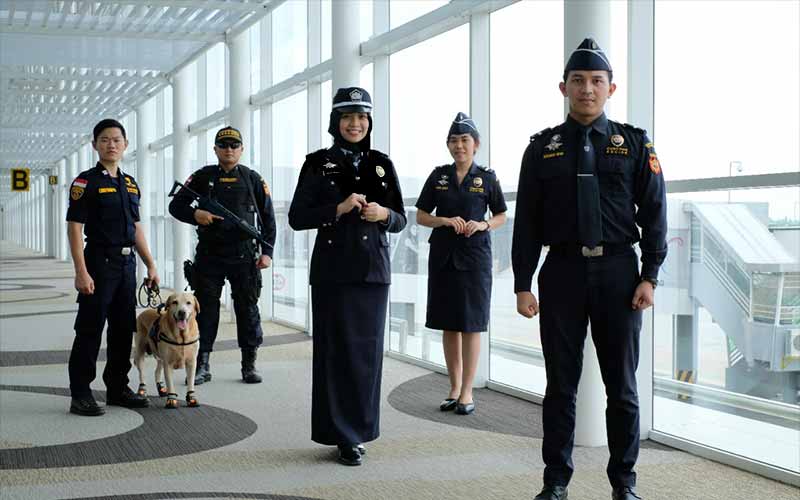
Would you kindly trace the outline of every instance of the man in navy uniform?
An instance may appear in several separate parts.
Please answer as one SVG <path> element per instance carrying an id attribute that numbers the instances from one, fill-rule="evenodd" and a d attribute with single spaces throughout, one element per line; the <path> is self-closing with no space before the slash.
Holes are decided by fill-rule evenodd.
<path id="1" fill-rule="evenodd" d="M 569 102 L 569 115 L 564 123 L 534 135 L 524 154 L 519 181 L 512 254 L 518 312 L 529 319 L 541 311 L 541 342 L 546 365 L 547 385 L 543 408 L 543 430 L 544 488 L 534 500 L 567 500 L 567 486 L 573 473 L 572 452 L 574 443 L 575 403 L 587 326 L 590 321 L 607 397 L 606 421 L 610 458 L 607 469 L 613 500 L 640 500 L 635 490 L 636 478 L 634 467 L 639 451 L 639 409 L 635 373 L 638 363 L 642 310 L 652 305 L 659 269 L 666 255 L 666 202 L 664 180 L 656 153 L 644 130 L 606 119 L 603 105 L 615 91 L 610 62 L 593 39 L 585 39 L 569 57 L 559 89 Z M 530 289 L 543 245 L 550 248 L 538 278 L 541 307 Z M 640 272 L 634 247 L 639 242 L 642 264 Z"/>
<path id="2" fill-rule="evenodd" d="M 124 127 L 116 120 L 105 118 L 94 127 L 92 145 L 98 153 L 99 161 L 94 168 L 81 172 L 71 185 L 69 207 L 67 213 L 69 243 L 76 275 L 75 279 L 79 308 L 75 323 L 75 337 L 69 361 L 70 390 L 72 397 L 70 412 L 85 416 L 99 416 L 106 411 L 96 403 L 89 386 L 96 376 L 96 363 L 104 325 L 108 321 L 107 344 L 107 361 L 103 376 L 107 391 L 106 404 L 135 408 L 148 406 L 148 400 L 128 388 L 132 339 L 135 328 L 136 252 L 147 266 L 148 282 L 158 285 L 159 278 L 139 220 L 140 191 L 133 177 L 122 172 L 118 167 L 128 144 Z M 83 234 L 87 240 L 84 248 Z"/>
<path id="3" fill-rule="evenodd" d="M 241 374 L 245 383 L 260 383 L 262 378 L 255 367 L 258 348 L 261 344 L 263 335 L 257 303 L 262 287 L 261 270 L 271 266 L 276 230 L 273 206 L 268 186 L 258 173 L 238 163 L 244 149 L 241 134 L 236 128 L 224 127 L 216 133 L 214 150 L 219 164 L 205 166 L 191 175 L 185 184 L 192 190 L 202 195 L 208 195 L 243 220 L 258 228 L 269 245 L 261 244 L 260 252 L 252 238 L 230 221 L 193 203 L 195 198 L 186 190 L 180 189 L 169 205 L 169 212 L 180 221 L 197 226 L 198 238 L 194 268 L 195 280 L 193 286 L 200 305 L 200 311 L 197 318 L 200 331 L 200 342 L 195 384 L 201 384 L 211 380 L 209 360 L 217 334 L 219 319 L 220 297 L 225 278 L 230 282 L 237 326 L 237 338 L 241 353 Z"/>

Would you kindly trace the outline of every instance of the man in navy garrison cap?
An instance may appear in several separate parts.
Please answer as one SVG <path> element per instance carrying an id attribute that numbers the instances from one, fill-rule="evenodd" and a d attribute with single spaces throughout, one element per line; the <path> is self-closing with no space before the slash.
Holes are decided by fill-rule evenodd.
<path id="1" fill-rule="evenodd" d="M 638 457 L 640 420 L 636 378 L 642 311 L 653 304 L 659 269 L 666 255 L 666 203 L 664 179 L 653 144 L 642 129 L 609 120 L 604 113 L 605 104 L 615 91 L 609 59 L 592 38 L 586 38 L 568 58 L 559 88 L 570 104 L 566 122 L 533 135 L 524 155 L 520 175 L 513 235 L 512 256 L 518 312 L 529 319 L 541 312 L 540 327 L 547 382 L 543 408 L 543 436 L 544 487 L 534 500 L 567 500 L 567 488 L 574 469 L 571 456 L 574 444 L 577 389 L 589 322 L 607 395 L 606 424 L 610 457 L 607 469 L 613 500 L 638 500 L 634 467 Z M 538 280 L 542 309 L 530 287 L 544 246 L 549 247 Z M 641 251 L 641 268 L 633 247 L 637 242 Z"/>

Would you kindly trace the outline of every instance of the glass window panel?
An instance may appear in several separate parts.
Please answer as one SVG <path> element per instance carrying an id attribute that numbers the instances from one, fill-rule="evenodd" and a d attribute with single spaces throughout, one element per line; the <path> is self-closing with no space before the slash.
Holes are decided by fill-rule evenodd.
<path id="1" fill-rule="evenodd" d="M 295 0 L 284 3 L 272 13 L 272 45 L 275 49 L 273 53 L 273 82 L 280 82 L 305 69 L 307 65 L 307 2 L 303 0 Z"/>
<path id="2" fill-rule="evenodd" d="M 171 134 L 173 130 L 173 90 L 171 86 L 167 86 L 164 90 L 164 97 L 163 101 L 164 111 L 164 129 L 165 135 Z"/>
<path id="3" fill-rule="evenodd" d="M 261 21 L 249 28 L 250 54 L 250 68 L 251 82 L 250 93 L 253 94 L 260 90 L 261 62 Z"/>
<path id="4" fill-rule="evenodd" d="M 448 0 L 390 0 L 390 24 L 392 29 L 434 10 L 447 4 Z"/>
<path id="5" fill-rule="evenodd" d="M 798 300 L 800 231 L 800 190 L 796 187 L 740 190 L 730 193 L 670 193 L 668 254 L 660 275 L 665 284 L 659 287 L 654 312 L 654 429 L 795 472 L 800 471 L 800 430 L 795 423 L 800 393 L 796 378 L 800 368 L 800 339 L 793 343 L 800 334 L 800 304 Z"/>
<path id="6" fill-rule="evenodd" d="M 743 175 L 800 170 L 800 104 L 800 38 L 800 3 L 780 1 L 742 1 L 721 3 L 707 0 L 692 2 L 691 15 L 684 2 L 658 1 L 655 5 L 655 113 L 656 145 L 667 179 L 676 179 L 731 176 L 738 173 L 730 162 L 741 162 Z M 765 124 L 769 124 L 768 146 L 760 138 Z M 720 50 L 719 40 L 725 40 L 724 50 Z"/>
<path id="7" fill-rule="evenodd" d="M 391 126 L 390 134 L 391 156 L 396 166 L 404 196 L 417 197 L 425 180 L 435 166 L 452 162 L 446 146 L 447 131 L 457 111 L 469 111 L 469 27 L 463 26 L 392 55 L 390 84 Z M 401 233 L 392 237 L 392 263 L 393 271 L 390 312 L 391 349 L 440 364 L 444 363 L 441 345 L 441 332 L 425 329 L 428 244 L 427 239 L 430 229 L 416 225 L 416 210 L 408 206 L 408 227 Z M 385 109 L 386 103 L 377 102 L 376 113 Z M 362 83 L 367 76 L 362 74 Z"/>
<path id="8" fill-rule="evenodd" d="M 223 43 L 218 43 L 206 52 L 206 114 L 210 115 L 224 108 L 226 103 L 226 69 L 225 58 L 226 48 Z"/>
<path id="9" fill-rule="evenodd" d="M 320 130 L 322 147 L 328 147 L 333 140 L 327 130 L 329 125 L 333 94 L 332 93 L 332 80 L 327 80 L 321 84 L 321 116 L 320 120 L 321 125 Z"/>
<path id="10" fill-rule="evenodd" d="M 295 188 L 300 169 L 307 153 L 307 93 L 303 91 L 272 105 L 273 121 L 273 200 L 276 215 L 277 237 L 273 268 L 274 306 L 274 316 L 278 319 L 298 326 L 304 329 L 308 329 L 307 314 L 310 306 L 309 295 L 308 268 L 310 255 L 309 251 L 310 231 L 293 231 L 288 225 L 288 210 Z"/>
<path id="11" fill-rule="evenodd" d="M 516 191 L 521 158 L 531 135 L 547 127 L 552 127 L 564 120 L 564 100 L 558 88 L 563 72 L 564 61 L 562 44 L 551 41 L 563 39 L 563 2 L 519 2 L 491 14 L 491 78 L 490 82 L 491 94 L 491 166 L 497 173 L 505 191 Z M 506 57 L 510 53 L 536 54 L 536 64 L 521 64 L 514 58 Z M 528 29 L 533 23 L 537 26 L 536 30 Z M 549 46 L 549 51 L 540 49 Z M 523 38 L 519 33 L 527 33 Z"/>
<path id="12" fill-rule="evenodd" d="M 321 5 L 321 60 L 324 61 L 332 57 L 332 0 L 322 0 Z"/>

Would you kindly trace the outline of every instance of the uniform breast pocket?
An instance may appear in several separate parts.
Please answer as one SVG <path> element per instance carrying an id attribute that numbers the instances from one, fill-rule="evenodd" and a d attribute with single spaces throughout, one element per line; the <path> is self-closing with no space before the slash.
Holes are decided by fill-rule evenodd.
<path id="1" fill-rule="evenodd" d="M 102 221 L 109 221 L 116 220 L 122 216 L 120 211 L 121 205 L 120 197 L 118 192 L 115 191 L 111 192 L 106 192 L 98 193 L 98 204 L 100 208 L 100 216 Z"/>
<path id="2" fill-rule="evenodd" d="M 627 193 L 628 166 L 625 159 L 611 158 L 605 158 L 598 161 L 597 168 L 601 193 L 622 194 Z"/>

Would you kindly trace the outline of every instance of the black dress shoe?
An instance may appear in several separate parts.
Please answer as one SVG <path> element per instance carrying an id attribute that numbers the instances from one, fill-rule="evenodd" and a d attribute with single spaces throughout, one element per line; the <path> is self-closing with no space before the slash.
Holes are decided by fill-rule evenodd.
<path id="1" fill-rule="evenodd" d="M 555 486 L 545 486 L 542 490 L 533 500 L 568 500 L 568 492 L 566 487 L 557 485 Z"/>
<path id="2" fill-rule="evenodd" d="M 642 500 L 642 497 L 635 492 L 634 487 L 628 486 L 618 488 L 614 488 L 612 492 L 612 500 Z"/>
<path id="3" fill-rule="evenodd" d="M 357 444 L 356 447 L 358 451 L 362 456 L 366 455 L 366 448 L 361 444 Z"/>
<path id="4" fill-rule="evenodd" d="M 89 396 L 81 398 L 72 398 L 70 408 L 70 412 L 78 415 L 87 416 L 99 416 L 105 414 L 105 409 L 97 405 L 97 404 L 93 397 Z"/>
<path id="5" fill-rule="evenodd" d="M 125 387 L 121 393 L 113 394 L 107 394 L 106 405 L 120 406 L 128 408 L 144 408 L 149 406 L 149 401 L 146 396 L 143 396 L 133 392 L 129 387 Z"/>
<path id="6" fill-rule="evenodd" d="M 466 404 L 458 403 L 455 410 L 455 413 L 461 415 L 469 415 L 475 411 L 475 405 L 474 401 Z"/>
<path id="7" fill-rule="evenodd" d="M 338 461 L 343 464 L 350 466 L 360 466 L 362 463 L 362 457 L 357 445 L 347 444 L 349 445 L 338 445 L 338 452 L 339 450 Z"/>
<path id="8" fill-rule="evenodd" d="M 457 399 L 448 398 L 444 400 L 440 403 L 439 409 L 442 411 L 454 411 L 458 403 Z"/>

